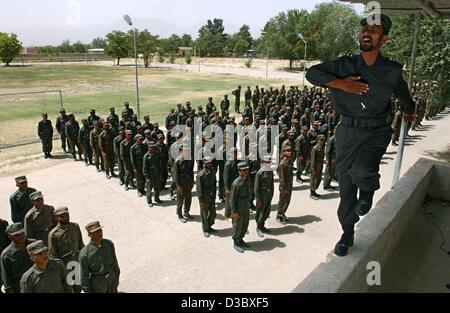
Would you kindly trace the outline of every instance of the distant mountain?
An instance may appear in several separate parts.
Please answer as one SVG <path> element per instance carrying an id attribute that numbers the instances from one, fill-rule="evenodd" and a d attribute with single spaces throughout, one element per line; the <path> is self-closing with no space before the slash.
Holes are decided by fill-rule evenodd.
<path id="1" fill-rule="evenodd" d="M 84 43 L 90 43 L 95 37 L 103 37 L 113 30 L 129 31 L 129 26 L 122 20 L 119 20 L 107 26 L 101 25 L 93 25 L 86 27 L 74 28 L 54 27 L 42 26 L 28 27 L 9 31 L 17 34 L 24 46 L 58 45 L 64 40 L 69 40 L 72 42 L 81 41 Z M 190 25 L 178 25 L 164 22 L 156 18 L 138 18 L 133 21 L 133 26 L 141 30 L 148 29 L 152 34 L 156 34 L 163 38 L 168 37 L 172 34 L 177 34 L 181 36 L 183 33 L 189 34 L 195 39 L 198 35 L 198 30 L 202 25 L 206 24 L 206 21 Z M 232 34 L 238 31 L 239 27 L 225 23 L 225 32 Z"/>

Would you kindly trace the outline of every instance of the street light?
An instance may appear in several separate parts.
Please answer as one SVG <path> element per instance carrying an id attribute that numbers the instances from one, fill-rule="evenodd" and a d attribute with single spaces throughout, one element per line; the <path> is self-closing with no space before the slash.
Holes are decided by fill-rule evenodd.
<path id="1" fill-rule="evenodd" d="M 136 33 L 136 29 L 133 29 L 134 43 L 134 47 L 135 65 L 135 69 L 136 89 L 136 93 L 137 111 L 138 119 L 140 119 L 140 111 L 139 94 L 139 90 L 138 73 L 137 56 L 137 52 Z M 132 26 L 132 21 L 129 15 L 124 15 L 123 18 L 126 23 L 130 26 Z"/>
<path id="2" fill-rule="evenodd" d="M 305 39 L 304 40 L 304 36 L 300 33 L 299 34 L 299 38 L 303 41 L 305 45 L 304 60 L 303 81 L 303 88 L 305 87 L 305 83 L 306 67 L 306 57 L 307 47 L 307 43 Z"/>

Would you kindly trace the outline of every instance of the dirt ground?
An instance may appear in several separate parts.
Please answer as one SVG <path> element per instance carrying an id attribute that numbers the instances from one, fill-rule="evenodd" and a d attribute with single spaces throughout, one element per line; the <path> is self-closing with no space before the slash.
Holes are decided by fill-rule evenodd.
<path id="1" fill-rule="evenodd" d="M 319 191 L 323 196 L 321 200 L 315 201 L 309 198 L 309 185 L 294 182 L 292 200 L 286 215 L 291 219 L 288 225 L 280 225 L 275 221 L 276 205 L 279 196 L 277 182 L 273 199 L 271 216 L 266 225 L 273 233 L 260 239 L 256 234 L 254 216 L 250 220 L 249 233 L 245 238 L 252 247 L 241 255 L 232 248 L 232 225 L 224 219 L 223 204 L 218 204 L 218 215 L 214 227 L 220 231 L 206 240 L 202 235 L 198 201 L 194 194 L 191 210 L 195 220 L 182 225 L 176 218 L 174 201 L 170 201 L 167 191 L 162 193 L 163 204 L 148 208 L 145 198 L 139 198 L 134 190 L 124 191 L 116 179 L 106 180 L 103 173 L 97 173 L 93 167 L 85 167 L 82 162 L 75 162 L 62 152 L 55 142 L 55 159 L 44 160 L 39 154 L 39 145 L 26 147 L 31 151 L 19 150 L 1 151 L 10 155 L 1 163 L 0 180 L 1 191 L 0 208 L 0 217 L 10 220 L 9 195 L 15 191 L 14 176 L 27 175 L 30 185 L 42 191 L 46 202 L 56 207 L 64 205 L 69 207 L 72 221 L 79 223 L 82 227 L 93 220 L 99 220 L 104 226 L 104 236 L 115 243 L 121 274 L 120 291 L 128 292 L 289 292 L 320 263 L 325 261 L 327 253 L 332 250 L 341 232 L 336 215 L 339 198 L 338 192 Z M 450 137 L 442 134 L 450 134 L 450 110 L 433 120 L 423 122 L 424 128 L 411 133 L 412 137 L 407 142 L 403 159 L 402 174 L 421 157 L 436 158 L 447 154 L 450 146 Z M 396 148 L 390 146 L 380 165 L 381 188 L 375 195 L 375 203 L 390 188 L 394 169 Z M 36 154 L 26 158 L 21 155 L 32 151 Z M 356 238 L 354 250 L 358 250 L 358 238 Z M 83 228 L 84 241 L 88 240 Z"/>

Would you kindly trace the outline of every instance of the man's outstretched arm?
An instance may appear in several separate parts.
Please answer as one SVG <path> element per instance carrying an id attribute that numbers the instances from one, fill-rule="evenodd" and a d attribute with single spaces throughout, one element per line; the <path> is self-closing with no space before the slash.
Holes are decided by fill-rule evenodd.
<path id="1" fill-rule="evenodd" d="M 307 80 L 311 83 L 318 86 L 339 89 L 345 92 L 356 94 L 360 95 L 367 92 L 369 88 L 368 84 L 357 81 L 362 77 L 356 76 L 350 76 L 347 74 L 339 71 L 338 60 L 333 61 L 327 62 L 313 66 L 307 71 L 306 76 Z"/>

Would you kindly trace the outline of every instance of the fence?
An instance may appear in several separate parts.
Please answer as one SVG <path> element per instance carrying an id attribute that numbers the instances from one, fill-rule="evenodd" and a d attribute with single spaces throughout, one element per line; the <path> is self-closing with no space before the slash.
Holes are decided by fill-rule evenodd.
<path id="1" fill-rule="evenodd" d="M 38 91 L 18 93 L 10 93 L 0 94 L 0 149 L 2 149 L 39 142 L 37 134 L 37 123 L 42 118 L 41 114 L 46 111 L 54 127 L 57 115 L 58 116 L 60 108 L 63 107 L 63 92 L 60 90 L 46 90 L 44 91 Z M 55 130 L 55 138 L 57 134 Z"/>
<path id="2" fill-rule="evenodd" d="M 23 64 L 35 62 L 77 62 L 100 61 L 112 61 L 111 57 L 105 54 L 101 53 L 40 53 L 33 53 L 29 54 L 22 54 L 15 59 L 15 63 L 21 63 Z"/>

